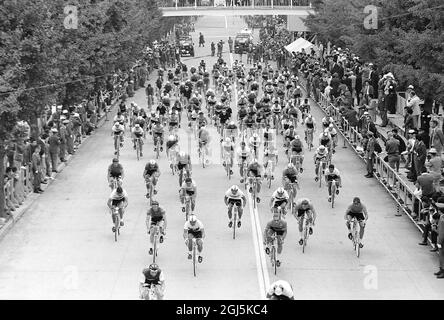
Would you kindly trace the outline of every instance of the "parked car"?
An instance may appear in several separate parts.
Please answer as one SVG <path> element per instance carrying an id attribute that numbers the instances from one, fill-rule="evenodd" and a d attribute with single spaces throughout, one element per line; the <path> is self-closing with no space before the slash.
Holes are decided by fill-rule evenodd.
<path id="1" fill-rule="evenodd" d="M 194 57 L 194 44 L 191 36 L 183 36 L 179 38 L 179 45 L 180 55 L 183 56 L 189 56 Z"/>
<path id="2" fill-rule="evenodd" d="M 249 46 L 249 45 L 253 43 L 253 36 L 252 31 L 248 29 L 244 29 L 236 35 L 234 42 L 234 52 L 238 54 L 241 53 L 246 53 Z"/>

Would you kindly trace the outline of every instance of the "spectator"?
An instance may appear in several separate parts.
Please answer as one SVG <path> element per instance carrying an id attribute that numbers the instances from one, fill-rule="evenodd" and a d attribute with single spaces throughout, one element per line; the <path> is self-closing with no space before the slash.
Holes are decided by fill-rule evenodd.
<path id="1" fill-rule="evenodd" d="M 229 37 L 228 41 L 229 49 L 230 53 L 232 53 L 233 49 L 233 41 L 231 37 Z"/>
<path id="2" fill-rule="evenodd" d="M 388 132 L 388 137 L 386 143 L 386 149 L 388 160 L 389 166 L 393 169 L 395 169 L 398 173 L 399 171 L 400 157 L 400 143 L 394 136 L 392 132 Z"/>
<path id="3" fill-rule="evenodd" d="M 41 148 L 38 144 L 35 148 L 34 152 L 32 155 L 32 167 L 31 165 L 33 176 L 33 181 L 34 193 L 42 193 L 43 191 L 41 188 L 41 171 L 42 163 L 40 154 Z"/>
<path id="4" fill-rule="evenodd" d="M 363 104 L 368 105 L 370 104 L 370 100 L 373 99 L 374 95 L 374 90 L 372 86 L 370 86 L 370 82 L 371 81 L 367 80 L 364 82 L 364 86 L 362 89 L 360 95 L 362 105 Z"/>
<path id="5" fill-rule="evenodd" d="M 431 148 L 429 151 L 429 155 L 427 157 L 427 161 L 425 165 L 428 170 L 434 177 L 434 181 L 435 191 L 439 191 L 439 182 L 441 178 L 442 157 L 437 156 L 437 152 L 435 148 Z"/>
<path id="6" fill-rule="evenodd" d="M 368 140 L 365 150 L 365 156 L 367 160 L 367 175 L 364 176 L 368 178 L 374 177 L 373 176 L 373 166 L 375 155 L 374 153 L 375 149 L 375 140 L 373 132 L 369 131 L 367 134 Z"/>
<path id="7" fill-rule="evenodd" d="M 386 94 L 385 101 L 386 107 L 388 111 L 388 113 L 393 114 L 397 113 L 396 112 L 397 96 L 394 86 L 389 86 L 387 96 Z"/>
<path id="8" fill-rule="evenodd" d="M 431 129 L 430 142 L 430 146 L 436 149 L 438 155 L 441 156 L 444 145 L 444 136 L 443 132 L 438 126 L 438 122 L 436 119 L 432 119 L 430 123 Z"/>
<path id="9" fill-rule="evenodd" d="M 411 93 L 411 96 L 407 101 L 406 107 L 411 110 L 412 110 L 413 122 L 413 127 L 416 129 L 418 129 L 419 125 L 419 120 L 420 112 L 421 114 L 419 103 L 420 105 L 420 100 L 419 98 L 413 90 Z"/>
<path id="10" fill-rule="evenodd" d="M 435 191 L 434 184 L 433 186 L 434 179 L 433 175 L 428 172 L 424 172 L 418 176 L 415 185 L 417 189 L 421 191 L 421 195 L 424 197 L 431 198 Z"/>
<path id="11" fill-rule="evenodd" d="M 69 123 L 69 120 L 62 116 L 61 118 L 60 133 L 60 150 L 59 157 L 61 162 L 66 162 L 65 156 L 66 156 L 67 136 L 67 131 L 66 124 Z"/>
<path id="12" fill-rule="evenodd" d="M 199 35 L 199 47 L 202 47 L 200 46 L 204 47 L 204 44 L 205 42 L 203 34 L 200 32 Z"/>
<path id="13" fill-rule="evenodd" d="M 406 113 L 404 119 L 404 125 L 403 127 L 406 133 L 410 131 L 411 129 L 415 129 L 413 117 L 413 110 L 411 109 L 406 108 Z"/>
<path id="14" fill-rule="evenodd" d="M 393 137 L 399 141 L 399 147 L 400 159 L 405 162 L 405 160 L 403 157 L 402 153 L 405 151 L 406 151 L 406 145 L 403 138 L 398 134 L 398 129 L 396 128 L 392 129 Z"/>
<path id="15" fill-rule="evenodd" d="M 422 140 L 421 136 L 417 135 L 416 140 L 414 147 L 413 160 L 414 160 L 415 172 L 416 176 L 421 175 L 424 171 L 424 166 L 427 154 L 427 150 L 425 144 Z"/>
<path id="16" fill-rule="evenodd" d="M 440 214 L 439 213 L 433 205 L 432 207 L 431 199 L 424 197 L 422 200 L 423 204 L 423 208 L 420 213 L 420 220 L 424 222 L 423 240 L 418 245 L 427 245 L 428 243 L 427 241 L 429 233 L 431 234 L 432 251 L 435 251 L 435 248 L 437 248 L 437 238 L 438 234 L 436 228 L 432 228 L 432 224 L 439 219 Z M 440 199 L 444 200 L 444 198 Z"/>
<path id="17" fill-rule="evenodd" d="M 58 157 L 60 152 L 59 148 L 60 144 L 60 140 L 59 138 L 57 129 L 53 128 L 52 130 L 51 128 L 51 135 L 48 140 L 49 148 L 49 156 L 50 154 L 52 172 L 57 172 L 58 161 Z"/>

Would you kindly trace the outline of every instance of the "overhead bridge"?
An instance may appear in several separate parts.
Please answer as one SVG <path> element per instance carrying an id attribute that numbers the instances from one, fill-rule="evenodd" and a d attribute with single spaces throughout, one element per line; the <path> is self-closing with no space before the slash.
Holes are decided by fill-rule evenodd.
<path id="1" fill-rule="evenodd" d="M 164 17 L 173 16 L 232 16 L 255 15 L 284 15 L 291 16 L 306 17 L 310 14 L 314 14 L 314 11 L 307 1 L 303 0 L 286 0 L 282 1 L 276 0 L 270 0 L 266 1 L 260 0 L 252 0 L 243 2 L 244 5 L 236 5 L 229 1 L 223 1 L 223 3 L 217 0 L 212 1 L 212 3 L 207 5 L 199 5 L 203 1 L 194 0 L 194 4 L 177 0 L 178 1 L 166 1 L 163 3 L 159 3 L 159 9 L 161 9 Z"/>

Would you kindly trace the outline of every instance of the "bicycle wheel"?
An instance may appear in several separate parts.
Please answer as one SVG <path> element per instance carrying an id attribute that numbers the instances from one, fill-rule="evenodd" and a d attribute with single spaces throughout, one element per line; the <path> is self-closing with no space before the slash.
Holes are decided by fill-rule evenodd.
<path id="1" fill-rule="evenodd" d="M 307 224 L 304 220 L 303 240 L 302 252 L 305 253 L 305 248 L 307 244 L 308 232 Z"/>
<path id="2" fill-rule="evenodd" d="M 253 200 L 254 208 L 256 208 L 256 202 L 257 198 L 256 197 L 256 186 L 254 182 L 253 183 L 252 187 L 253 189 Z"/>
<path id="3" fill-rule="evenodd" d="M 197 252 L 196 246 L 196 242 L 194 238 L 193 240 L 193 273 L 195 277 L 196 275 L 196 266 L 197 268 L 196 259 L 196 250 Z"/>
<path id="4" fill-rule="evenodd" d="M 274 243 L 274 241 L 272 246 L 270 256 L 271 254 L 271 262 L 272 266 L 274 269 L 274 273 L 276 276 L 277 272 L 277 266 L 276 259 L 277 261 L 276 254 L 276 247 Z"/>
<path id="5" fill-rule="evenodd" d="M 115 226 L 114 224 L 115 229 L 114 234 L 115 238 L 115 242 L 117 242 L 118 235 L 120 235 L 119 228 L 120 230 L 120 214 L 118 213 L 116 214 L 115 215 Z"/>
<path id="6" fill-rule="evenodd" d="M 237 214 L 237 206 L 234 206 L 236 207 L 232 210 L 234 211 L 233 214 L 233 239 L 235 239 L 236 234 Z"/>
<path id="7" fill-rule="evenodd" d="M 141 159 L 140 158 L 140 148 L 138 140 L 136 143 L 136 150 L 137 160 Z"/>
<path id="8" fill-rule="evenodd" d="M 186 210 L 185 208 L 186 216 L 186 221 L 188 221 L 188 218 L 190 214 L 190 201 L 188 200 L 186 200 Z"/>
<path id="9" fill-rule="evenodd" d="M 202 160 L 202 165 L 204 169 L 205 167 L 205 150 L 203 150 L 202 152 L 201 150 Z"/>
<path id="10" fill-rule="evenodd" d="M 156 230 L 155 232 L 153 244 L 153 263 L 156 263 L 157 250 L 157 246 L 158 232 L 156 227 L 155 229 Z"/>
<path id="11" fill-rule="evenodd" d="M 355 226 L 354 234 L 355 240 L 355 248 L 357 257 L 359 258 L 360 254 L 360 237 L 358 229 L 356 225 Z"/>
<path id="12" fill-rule="evenodd" d="M 335 183 L 333 183 L 331 189 L 331 203 L 333 209 L 334 207 L 334 203 L 336 191 L 336 187 Z"/>
<path id="13" fill-rule="evenodd" d="M 159 159 L 160 152 L 160 148 L 159 137 L 156 142 L 156 159 Z"/>

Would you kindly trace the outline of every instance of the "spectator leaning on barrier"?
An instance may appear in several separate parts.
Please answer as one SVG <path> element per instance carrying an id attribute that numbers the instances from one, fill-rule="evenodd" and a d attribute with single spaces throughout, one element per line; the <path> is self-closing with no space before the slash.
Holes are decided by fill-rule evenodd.
<path id="1" fill-rule="evenodd" d="M 417 129 L 419 125 L 419 119 L 421 111 L 420 110 L 420 100 L 419 98 L 414 91 L 411 91 L 411 96 L 407 101 L 406 107 L 412 110 L 413 122 L 413 127 Z"/>
<path id="2" fill-rule="evenodd" d="M 444 145 L 444 136 L 443 132 L 438 126 L 438 122 L 435 118 L 430 121 L 431 130 L 430 139 L 430 147 L 432 147 L 436 149 L 438 156 L 441 156 Z"/>
<path id="3" fill-rule="evenodd" d="M 428 171 L 432 174 L 434 178 L 434 182 L 435 191 L 439 191 L 439 182 L 441 178 L 441 173 L 442 161 L 441 157 L 437 156 L 437 152 L 435 148 L 431 148 L 427 157 L 427 161 L 425 165 Z"/>
<path id="4" fill-rule="evenodd" d="M 59 155 L 60 151 L 59 148 L 60 144 L 60 140 L 58 135 L 58 131 L 56 128 L 52 128 L 54 129 L 51 129 L 51 135 L 48 139 L 49 149 L 49 153 L 50 155 L 52 172 L 57 172 L 58 160 Z"/>
<path id="5" fill-rule="evenodd" d="M 387 161 L 390 167 L 398 172 L 399 172 L 400 156 L 400 142 L 395 138 L 394 137 L 392 132 L 388 132 L 388 135 L 386 143 Z"/>
<path id="6" fill-rule="evenodd" d="M 410 177 L 414 177 L 416 180 L 416 175 L 417 174 L 413 175 L 414 168 L 413 155 L 414 151 L 414 147 L 416 143 L 416 132 L 413 128 L 408 131 L 408 140 L 406 148 L 408 159 L 405 168 L 409 170 L 410 170 L 410 172 L 407 176 L 408 179 L 413 179 Z"/>
<path id="7" fill-rule="evenodd" d="M 373 132 L 369 131 L 368 133 L 367 131 L 368 141 L 365 150 L 365 157 L 367 160 L 367 175 L 364 176 L 368 178 L 374 177 L 373 176 L 373 165 L 375 157 L 375 140 Z"/>
<path id="8" fill-rule="evenodd" d="M 422 199 L 423 204 L 423 208 L 420 213 L 420 222 L 422 222 L 424 226 L 422 237 L 423 238 L 419 245 L 426 245 L 428 244 L 427 240 L 429 235 L 429 233 L 431 237 L 432 249 L 431 251 L 436 251 L 437 245 L 437 238 L 438 234 L 436 228 L 432 228 L 432 225 L 437 223 L 435 222 L 439 220 L 440 215 L 437 209 L 432 203 L 431 199 L 424 197 Z M 440 198 L 440 199 L 444 200 L 444 198 Z M 437 205 L 440 205 L 439 201 Z"/>
<path id="9" fill-rule="evenodd" d="M 424 172 L 425 168 L 424 166 L 427 154 L 427 150 L 425 144 L 422 139 L 423 139 L 422 136 L 418 135 L 416 137 L 416 141 L 414 147 L 414 151 L 413 155 L 415 171 L 415 177 L 422 174 Z M 415 180 L 417 179 L 413 179 L 411 180 Z"/>
<path id="10" fill-rule="evenodd" d="M 32 155 L 32 167 L 31 165 L 33 176 L 33 181 L 34 193 L 40 193 L 44 191 L 41 188 L 41 172 L 42 162 L 40 154 L 40 149 L 41 149 L 40 145 L 37 145 Z"/>

